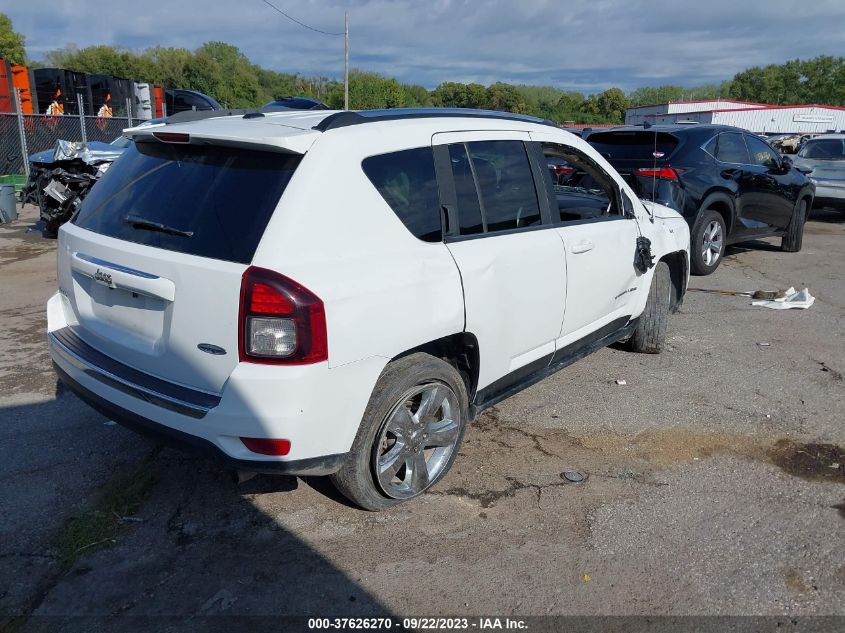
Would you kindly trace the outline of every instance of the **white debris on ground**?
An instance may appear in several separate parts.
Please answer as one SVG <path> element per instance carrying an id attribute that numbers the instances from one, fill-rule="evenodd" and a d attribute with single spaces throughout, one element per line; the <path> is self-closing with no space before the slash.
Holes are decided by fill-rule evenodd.
<path id="1" fill-rule="evenodd" d="M 785 296 L 771 300 L 752 301 L 752 305 L 766 307 L 771 309 L 782 310 L 795 308 L 800 309 L 807 309 L 813 305 L 815 298 L 810 293 L 808 287 L 800 291 L 796 291 L 794 287 L 791 287 L 784 292 Z"/>

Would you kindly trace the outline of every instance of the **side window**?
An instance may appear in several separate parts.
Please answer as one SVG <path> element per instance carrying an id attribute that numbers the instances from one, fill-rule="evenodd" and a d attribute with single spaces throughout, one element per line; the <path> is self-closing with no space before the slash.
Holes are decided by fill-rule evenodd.
<path id="1" fill-rule="evenodd" d="M 196 110 L 201 111 L 209 110 L 213 109 L 210 103 L 204 99 L 195 95 L 185 95 L 185 100 L 187 108 L 196 108 Z"/>
<path id="2" fill-rule="evenodd" d="M 180 112 L 191 109 L 189 104 L 186 101 L 183 96 L 177 94 L 174 96 L 173 103 L 172 107 L 173 113 Z"/>
<path id="3" fill-rule="evenodd" d="M 467 144 L 482 204 L 487 232 L 500 231 L 528 227 L 541 223 L 540 210 L 532 172 L 524 144 L 519 141 L 480 141 Z"/>
<path id="4" fill-rule="evenodd" d="M 559 144 L 543 143 L 543 150 L 549 169 L 548 173 L 552 183 L 560 216 L 560 221 L 567 222 L 603 217 L 622 217 L 617 206 L 615 191 L 616 187 L 615 181 L 583 153 L 571 147 Z M 562 164 L 566 167 L 553 170 L 550 166 Z"/>
<path id="5" fill-rule="evenodd" d="M 780 160 L 776 153 L 763 141 L 747 134 L 746 138 L 753 163 L 771 169 L 778 169 L 780 166 Z"/>
<path id="6" fill-rule="evenodd" d="M 483 232 L 484 229 L 481 210 L 472 170 L 465 146 L 461 144 L 449 145 L 450 159 L 457 197 L 459 231 L 460 235 L 469 235 Z"/>
<path id="7" fill-rule="evenodd" d="M 741 134 L 737 133 L 727 132 L 719 135 L 717 144 L 715 156 L 720 162 L 742 164 L 750 164 L 748 153 L 745 143 Z"/>
<path id="8" fill-rule="evenodd" d="M 438 242 L 442 240 L 437 180 L 431 148 L 425 147 L 369 157 L 362 162 L 363 171 L 397 216 L 411 233 L 421 240 L 429 242 Z"/>

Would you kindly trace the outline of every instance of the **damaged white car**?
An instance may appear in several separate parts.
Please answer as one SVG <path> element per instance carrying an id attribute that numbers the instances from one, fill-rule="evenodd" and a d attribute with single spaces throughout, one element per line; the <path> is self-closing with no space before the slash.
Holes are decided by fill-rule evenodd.
<path id="1" fill-rule="evenodd" d="M 624 340 L 634 351 L 656 353 L 664 346 L 668 317 L 682 302 L 689 274 L 689 231 L 685 219 L 665 206 L 643 204 L 608 163 L 583 140 L 539 119 L 482 110 L 398 110 L 358 112 L 196 113 L 197 120 L 126 132 L 134 141 L 91 191 L 76 216 L 59 230 L 58 291 L 48 302 L 50 352 L 60 377 L 84 400 L 117 422 L 220 459 L 238 470 L 330 476 L 341 493 L 362 507 L 379 511 L 421 494 L 442 479 L 457 456 L 467 425 L 479 412 L 605 345 Z M 547 165 L 557 159 L 572 169 L 564 184 L 553 178 Z"/>

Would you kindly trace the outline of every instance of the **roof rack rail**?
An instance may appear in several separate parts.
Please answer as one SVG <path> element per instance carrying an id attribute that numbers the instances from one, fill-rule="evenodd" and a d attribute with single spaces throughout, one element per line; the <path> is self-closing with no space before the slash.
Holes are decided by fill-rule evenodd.
<path id="1" fill-rule="evenodd" d="M 558 128 L 557 124 L 549 120 L 531 116 L 512 113 L 488 110 L 456 108 L 397 108 L 391 109 L 348 111 L 337 112 L 328 116 L 312 128 L 322 132 L 339 128 L 373 122 L 408 119 L 458 117 L 481 118 L 518 121 L 546 125 Z"/>
<path id="2" fill-rule="evenodd" d="M 252 109 L 232 109 L 210 110 L 189 110 L 177 113 L 166 117 L 164 123 L 169 124 L 182 123 L 207 119 L 210 118 L 231 116 L 254 115 L 262 111 L 253 107 Z"/>

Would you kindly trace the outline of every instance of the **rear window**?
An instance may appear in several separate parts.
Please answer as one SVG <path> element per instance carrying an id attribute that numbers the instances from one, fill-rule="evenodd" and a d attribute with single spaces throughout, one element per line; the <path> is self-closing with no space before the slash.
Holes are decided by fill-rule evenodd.
<path id="1" fill-rule="evenodd" d="M 821 139 L 808 141 L 800 151 L 798 156 L 810 159 L 821 160 L 841 160 L 845 159 L 845 139 Z"/>
<path id="2" fill-rule="evenodd" d="M 618 132 L 602 132 L 591 134 L 588 138 L 588 142 L 607 159 L 611 162 L 622 160 L 649 161 L 667 159 L 678 145 L 678 139 L 673 135 L 663 132 L 633 131 L 620 131 Z"/>
<path id="3" fill-rule="evenodd" d="M 119 239 L 182 253 L 241 263 L 249 263 L 273 212 L 301 157 L 282 153 L 234 148 L 139 142 L 130 145 L 90 192 L 73 221 L 79 227 Z"/>

